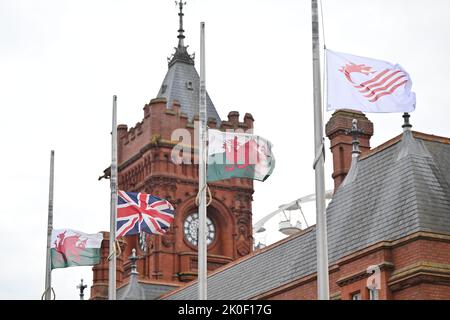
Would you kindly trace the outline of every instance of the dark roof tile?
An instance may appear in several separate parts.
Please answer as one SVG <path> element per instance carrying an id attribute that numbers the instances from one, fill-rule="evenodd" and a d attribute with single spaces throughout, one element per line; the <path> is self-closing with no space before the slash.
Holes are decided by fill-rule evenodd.
<path id="1" fill-rule="evenodd" d="M 177 100 L 180 105 L 180 111 L 186 113 L 190 121 L 192 121 L 195 115 L 199 115 L 199 96 L 200 78 L 193 64 L 190 64 L 179 61 L 170 66 L 160 89 L 157 95 L 157 98 L 166 98 L 168 108 L 172 107 L 174 100 Z M 217 125 L 220 126 L 221 120 L 207 92 L 207 118 L 213 118 L 217 121 Z"/>

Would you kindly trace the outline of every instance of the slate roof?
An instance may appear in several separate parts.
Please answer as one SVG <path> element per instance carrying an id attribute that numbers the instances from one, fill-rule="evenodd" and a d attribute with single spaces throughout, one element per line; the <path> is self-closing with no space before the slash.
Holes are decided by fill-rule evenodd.
<path id="1" fill-rule="evenodd" d="M 316 267 L 316 257 L 313 249 L 315 246 L 315 225 L 305 230 L 299 235 L 292 236 L 289 240 L 283 243 L 270 246 L 242 259 L 239 263 L 234 264 L 230 267 L 225 267 L 219 271 L 208 277 L 208 300 L 242 300 L 251 298 L 261 293 L 280 286 L 286 283 L 291 282 L 293 278 L 298 278 L 314 272 Z M 188 286 L 177 292 L 164 298 L 168 300 L 181 300 L 186 299 L 193 300 L 197 299 L 198 291 L 197 282 L 192 285 Z"/>
<path id="2" fill-rule="evenodd" d="M 338 188 L 327 209 L 327 216 L 329 252 L 330 263 L 344 256 L 378 242 L 398 239 L 418 231 L 430 231 L 439 233 L 450 234 L 450 171 L 446 169 L 450 164 L 450 144 L 427 141 L 421 139 L 413 138 L 411 132 L 407 131 L 398 143 L 357 162 L 357 174 L 353 182 Z"/>
<path id="3" fill-rule="evenodd" d="M 122 288 L 118 289 L 116 295 L 118 300 L 146 300 L 146 296 L 143 288 L 141 284 L 138 282 L 137 275 L 132 273 L 130 276 L 130 280 L 128 284 Z"/>
<path id="4" fill-rule="evenodd" d="M 169 68 L 157 96 L 157 99 L 163 97 L 167 99 L 167 104 L 168 108 L 172 107 L 174 100 L 178 101 L 180 105 L 180 110 L 188 115 L 189 120 L 192 121 L 195 115 L 199 115 L 199 94 L 200 80 L 199 75 L 194 65 L 193 60 L 190 61 L 186 58 L 181 60 L 178 56 L 181 49 L 177 47 L 177 51 L 172 59 L 169 63 Z M 211 100 L 207 92 L 207 118 L 213 118 L 217 121 L 217 125 L 220 126 L 221 122 L 220 117 Z"/>
<path id="5" fill-rule="evenodd" d="M 117 289 L 117 300 L 154 300 L 164 294 L 177 288 L 176 286 L 173 286 L 161 284 L 156 284 L 141 282 L 139 283 L 140 290 L 136 290 L 136 284 L 131 284 L 129 283 L 122 287 Z M 131 286 L 135 289 L 130 289 Z"/>
<path id="6" fill-rule="evenodd" d="M 414 138 L 411 131 L 407 131 L 396 141 L 358 160 L 351 180 L 341 184 L 327 208 L 328 244 L 330 265 L 345 256 L 381 241 L 395 240 L 419 231 L 427 231 L 444 234 L 450 234 L 450 140 L 445 138 L 439 139 L 430 139 L 428 135 L 416 133 Z M 299 233 L 219 269 L 208 277 L 208 299 L 249 299 L 315 272 L 316 268 L 316 233 L 314 226 Z M 197 298 L 197 283 L 196 282 L 162 298 L 172 300 Z"/>

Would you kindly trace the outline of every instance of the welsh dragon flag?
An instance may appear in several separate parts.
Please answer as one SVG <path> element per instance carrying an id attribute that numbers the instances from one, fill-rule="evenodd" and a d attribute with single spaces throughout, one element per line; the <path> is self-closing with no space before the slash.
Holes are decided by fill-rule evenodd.
<path id="1" fill-rule="evenodd" d="M 207 181 L 214 181 L 232 178 L 236 177 L 241 178 L 246 178 L 264 181 L 269 177 L 273 170 L 275 165 L 275 159 L 272 153 L 272 144 L 265 139 L 256 135 L 241 133 L 233 133 L 210 129 L 208 132 L 208 158 Z"/>
<path id="2" fill-rule="evenodd" d="M 103 233 L 93 234 L 87 234 L 77 231 L 69 229 L 52 230 L 51 255 L 51 269 L 59 268 L 63 268 L 75 266 L 85 266 L 98 264 L 100 261 L 100 249 L 103 238 Z"/>

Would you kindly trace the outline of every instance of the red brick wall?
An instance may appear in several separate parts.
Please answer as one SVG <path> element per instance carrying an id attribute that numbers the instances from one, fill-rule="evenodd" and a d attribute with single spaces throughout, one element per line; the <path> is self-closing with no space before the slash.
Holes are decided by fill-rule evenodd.
<path id="1" fill-rule="evenodd" d="M 343 300 L 351 299 L 352 294 L 359 291 L 363 299 L 369 299 L 369 293 L 367 287 L 367 280 L 370 275 L 365 272 L 370 265 L 381 265 L 379 300 L 392 299 L 450 299 L 450 236 L 425 236 L 421 234 L 416 234 L 390 243 L 383 243 L 375 245 L 343 258 L 330 268 L 330 298 L 339 297 Z M 257 299 L 316 299 L 316 280 L 315 275 L 309 275 L 303 278 L 255 297 Z M 402 277 L 397 276 L 408 269 L 413 271 Z M 421 269 L 414 268 L 419 264 L 426 265 Z"/>
<path id="2" fill-rule="evenodd" d="M 428 283 L 422 283 L 412 287 L 404 288 L 403 290 L 399 291 L 394 294 L 394 299 L 397 300 L 450 300 L 450 289 L 449 285 L 444 285 Z"/>
<path id="3" fill-rule="evenodd" d="M 393 248 L 392 252 L 393 252 L 392 259 L 397 269 L 401 269 L 418 261 L 427 261 L 437 263 L 448 264 L 450 260 L 450 251 L 448 242 L 430 241 L 431 240 L 420 239 L 412 242 L 407 245 Z"/>

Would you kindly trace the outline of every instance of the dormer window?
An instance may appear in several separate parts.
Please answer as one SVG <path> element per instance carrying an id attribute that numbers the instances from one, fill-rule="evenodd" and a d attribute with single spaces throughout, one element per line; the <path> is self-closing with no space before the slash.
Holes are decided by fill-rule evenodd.
<path id="1" fill-rule="evenodd" d="M 194 90 L 193 86 L 193 82 L 191 81 L 187 81 L 186 84 L 187 89 L 190 90 Z"/>

